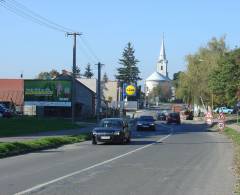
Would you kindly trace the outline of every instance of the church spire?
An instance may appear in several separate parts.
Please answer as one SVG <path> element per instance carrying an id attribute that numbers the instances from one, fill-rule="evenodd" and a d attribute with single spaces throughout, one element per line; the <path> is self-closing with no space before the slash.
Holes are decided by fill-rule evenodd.
<path id="1" fill-rule="evenodd" d="M 157 63 L 157 72 L 168 78 L 168 61 L 166 57 L 165 49 L 164 38 L 164 33 L 163 35 L 162 42 L 160 51 L 160 55 Z"/>
<path id="2" fill-rule="evenodd" d="M 165 45 L 164 42 L 164 33 L 163 35 L 162 42 L 160 52 L 159 61 L 164 60 L 166 60 Z"/>

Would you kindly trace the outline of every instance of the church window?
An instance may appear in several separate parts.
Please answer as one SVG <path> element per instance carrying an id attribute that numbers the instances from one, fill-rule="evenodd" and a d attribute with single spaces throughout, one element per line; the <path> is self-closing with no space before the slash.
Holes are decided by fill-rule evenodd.
<path id="1" fill-rule="evenodd" d="M 163 66 L 161 66 L 161 70 L 163 70 Z"/>

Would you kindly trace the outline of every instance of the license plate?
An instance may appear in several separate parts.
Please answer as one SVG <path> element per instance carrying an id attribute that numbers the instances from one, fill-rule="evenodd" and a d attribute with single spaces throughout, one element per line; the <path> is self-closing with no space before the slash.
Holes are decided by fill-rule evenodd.
<path id="1" fill-rule="evenodd" d="M 101 139 L 110 139 L 110 136 L 101 136 Z"/>

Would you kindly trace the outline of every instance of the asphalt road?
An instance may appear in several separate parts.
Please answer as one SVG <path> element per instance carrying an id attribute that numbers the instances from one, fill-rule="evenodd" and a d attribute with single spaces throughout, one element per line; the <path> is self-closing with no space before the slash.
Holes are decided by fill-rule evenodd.
<path id="1" fill-rule="evenodd" d="M 206 126 L 197 122 L 190 122 L 179 125 L 170 125 L 158 124 L 156 132 L 139 132 L 133 131 L 134 137 L 131 144 L 127 145 L 119 145 L 103 144 L 95 146 L 88 142 L 65 146 L 61 148 L 8 158 L 0 160 L 0 195 L 14 194 L 61 195 L 167 195 L 231 195 L 233 190 L 234 180 L 232 167 L 233 163 L 233 150 L 232 145 L 228 139 L 218 133 L 210 132 L 206 131 Z"/>

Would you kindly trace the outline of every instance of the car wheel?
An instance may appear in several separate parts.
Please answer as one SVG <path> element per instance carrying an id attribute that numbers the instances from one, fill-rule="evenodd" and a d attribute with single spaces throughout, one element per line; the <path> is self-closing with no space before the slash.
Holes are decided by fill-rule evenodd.
<path id="1" fill-rule="evenodd" d="M 131 137 L 128 137 L 127 142 L 128 143 L 132 142 L 131 141 Z"/>
<path id="2" fill-rule="evenodd" d="M 92 138 L 92 143 L 93 145 L 97 145 L 97 141 L 95 137 Z"/>
<path id="3" fill-rule="evenodd" d="M 127 143 L 127 138 L 123 137 L 121 141 L 121 144 L 123 144 Z"/>

